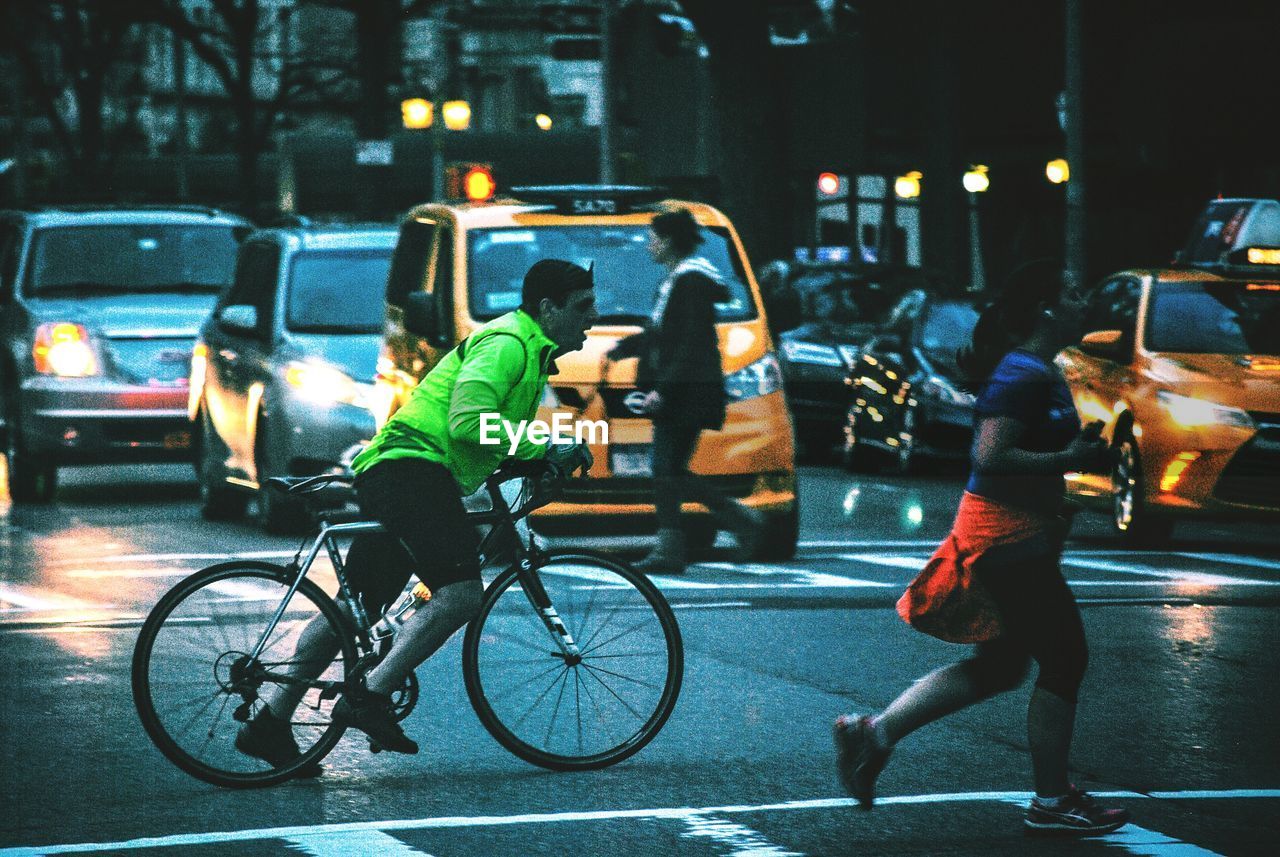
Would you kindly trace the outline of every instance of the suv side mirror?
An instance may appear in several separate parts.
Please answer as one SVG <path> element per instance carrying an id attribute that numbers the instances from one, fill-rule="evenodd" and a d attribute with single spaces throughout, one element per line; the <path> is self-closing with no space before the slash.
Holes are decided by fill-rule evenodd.
<path id="1" fill-rule="evenodd" d="M 433 294 L 419 291 L 409 294 L 405 300 L 403 312 L 403 326 L 408 333 L 426 340 L 434 345 L 438 336 L 438 324 L 435 297 Z"/>
<path id="2" fill-rule="evenodd" d="M 225 307 L 219 314 L 219 322 L 225 327 L 242 334 L 253 334 L 257 332 L 258 324 L 258 316 L 256 307 L 245 304 L 237 304 Z"/>
<path id="3" fill-rule="evenodd" d="M 1091 356 L 1118 362 L 1124 358 L 1125 346 L 1123 331 L 1118 330 L 1104 330 L 1087 333 L 1083 336 L 1079 345 L 1081 351 Z"/>

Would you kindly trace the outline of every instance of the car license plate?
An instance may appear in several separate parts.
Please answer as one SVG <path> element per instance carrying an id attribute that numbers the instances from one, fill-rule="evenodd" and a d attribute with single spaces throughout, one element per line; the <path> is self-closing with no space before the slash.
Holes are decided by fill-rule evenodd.
<path id="1" fill-rule="evenodd" d="M 647 444 L 641 445 L 630 445 L 612 448 L 610 452 L 610 468 L 613 475 L 620 477 L 647 477 L 652 475 L 651 466 L 651 446 Z"/>

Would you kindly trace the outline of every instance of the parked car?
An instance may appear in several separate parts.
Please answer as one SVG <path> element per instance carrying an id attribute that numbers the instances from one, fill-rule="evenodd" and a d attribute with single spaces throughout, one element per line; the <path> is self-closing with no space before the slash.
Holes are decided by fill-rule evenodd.
<path id="1" fill-rule="evenodd" d="M 1127 270 L 1108 277 L 1091 291 L 1087 311 L 1087 333 L 1078 346 L 1065 350 L 1058 358 L 1083 422 L 1101 421 L 1116 453 L 1109 474 L 1069 474 L 1068 491 L 1082 502 L 1109 510 L 1115 530 L 1131 543 L 1151 545 L 1166 541 L 1176 520 L 1187 518 L 1280 519 L 1280 264 L 1252 266 L 1249 271 L 1177 269 Z"/>
<path id="2" fill-rule="evenodd" d="M 877 469 L 888 464 L 901 473 L 909 472 L 921 457 L 940 459 L 965 457 L 971 444 L 974 395 L 961 389 L 955 353 L 969 342 L 978 317 L 978 306 L 974 297 L 946 297 L 922 290 L 911 290 L 895 306 L 884 326 L 867 341 L 848 377 L 847 410 L 844 428 L 843 464 L 851 470 Z"/>
<path id="3" fill-rule="evenodd" d="M 18 502 L 48 502 L 54 496 L 59 467 L 66 465 L 189 459 L 191 438 L 186 412 L 188 365 L 197 328 L 232 277 L 239 240 L 251 230 L 246 220 L 216 210 L 191 206 L 159 207 L 111 207 L 95 206 L 0 212 L 0 425 L 5 439 L 11 497 Z"/>
<path id="4" fill-rule="evenodd" d="M 860 347 L 867 341 L 890 303 L 887 289 L 860 269 L 844 264 L 812 264 L 794 265 L 784 285 L 772 293 L 778 303 L 785 303 L 780 294 L 789 293 L 799 324 L 778 334 L 779 356 L 787 396 L 798 438 L 810 454 L 820 454 L 840 441 L 848 400 L 847 375 L 857 361 Z"/>
<path id="5" fill-rule="evenodd" d="M 1207 205 L 1195 222 L 1187 242 L 1174 259 L 1177 265 L 1213 270 L 1270 267 L 1280 264 L 1280 199 L 1215 199 Z"/>
<path id="6" fill-rule="evenodd" d="M 741 243 L 727 216 L 701 203 L 662 200 L 653 189 L 573 186 L 512 189 L 516 197 L 477 204 L 434 203 L 418 206 L 404 218 L 387 289 L 387 337 L 377 382 L 389 416 L 440 357 L 486 322 L 520 306 L 522 277 L 535 260 L 551 257 L 593 266 L 599 317 L 581 350 L 560 356 L 539 419 L 550 420 L 554 411 L 576 419 L 607 422 L 607 442 L 595 435 L 590 444 L 596 461 L 589 478 L 569 481 L 559 500 L 537 510 L 531 518 L 536 526 L 566 530 L 642 527 L 653 521 L 651 459 L 652 421 L 636 410 L 635 360 L 606 365 L 603 359 L 621 337 L 635 333 L 652 312 L 656 291 L 666 273 L 645 250 L 649 221 L 675 204 L 689 209 L 702 227 L 705 240 L 698 251 L 721 271 L 730 295 L 716 310 L 728 404 L 724 430 L 704 433 L 689 467 L 766 517 L 759 558 L 789 558 L 796 550 L 799 517 L 792 428 L 763 304 Z M 702 507 L 690 503 L 687 516 L 691 547 L 703 547 L 715 536 L 714 525 Z"/>
<path id="7" fill-rule="evenodd" d="M 188 415 L 197 438 L 197 468 L 204 517 L 225 520 L 241 515 L 256 495 L 259 520 L 270 531 L 287 531 L 303 523 L 302 510 L 277 493 L 261 490 L 269 476 L 314 475 L 339 465 L 345 449 L 372 436 L 376 425 L 369 407 L 381 339 L 385 288 L 397 231 L 387 226 L 306 225 L 295 228 L 264 229 L 249 236 L 241 248 L 233 284 L 221 297 L 200 332 L 192 361 Z"/>

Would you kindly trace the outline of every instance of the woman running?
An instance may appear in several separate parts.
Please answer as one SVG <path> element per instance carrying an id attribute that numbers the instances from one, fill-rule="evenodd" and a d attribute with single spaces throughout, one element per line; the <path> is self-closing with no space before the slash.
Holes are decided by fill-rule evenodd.
<path id="1" fill-rule="evenodd" d="M 1064 290 L 1061 270 L 1045 260 L 1016 270 L 1000 297 L 984 311 L 959 362 L 977 396 L 971 474 L 952 532 L 899 604 L 899 612 L 915 626 L 950 641 L 980 641 L 972 657 L 930 673 L 911 686 L 877 716 L 841 715 L 834 727 L 838 772 L 843 785 L 865 810 L 873 806 L 875 781 L 897 742 L 924 725 L 1021 684 L 1032 658 L 1040 670 L 1029 704 L 1027 721 L 1035 794 L 1023 820 L 1028 831 L 1093 835 L 1113 831 L 1128 822 L 1128 811 L 1103 807 L 1069 782 L 1068 761 L 1078 692 L 1087 664 L 1087 644 L 1076 602 L 1059 569 L 1069 519 L 1062 515 L 1065 471 L 1088 471 L 1105 465 L 1106 449 L 1093 425 L 1082 432 L 1069 390 L 1054 363 L 1055 354 L 1082 335 L 1083 303 L 1072 290 Z M 950 583 L 968 578 L 974 586 L 960 597 Z M 923 579 L 932 571 L 942 571 L 931 583 Z M 940 616 L 931 609 L 945 604 Z"/>

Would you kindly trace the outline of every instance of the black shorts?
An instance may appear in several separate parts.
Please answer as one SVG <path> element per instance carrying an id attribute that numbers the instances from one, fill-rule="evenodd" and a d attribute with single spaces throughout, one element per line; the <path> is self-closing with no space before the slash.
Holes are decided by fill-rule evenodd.
<path id="1" fill-rule="evenodd" d="M 359 535 L 354 539 L 346 561 L 347 578 L 354 591 L 361 596 L 371 619 L 385 611 L 414 574 L 433 591 L 456 582 L 481 579 L 475 525 L 467 520 L 458 483 L 443 465 L 421 458 L 406 458 L 379 462 L 357 476 L 354 486 L 363 515 L 382 524 L 387 533 Z"/>

